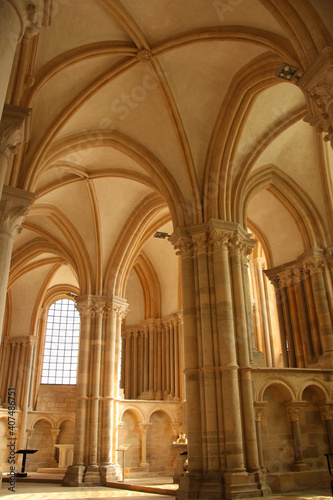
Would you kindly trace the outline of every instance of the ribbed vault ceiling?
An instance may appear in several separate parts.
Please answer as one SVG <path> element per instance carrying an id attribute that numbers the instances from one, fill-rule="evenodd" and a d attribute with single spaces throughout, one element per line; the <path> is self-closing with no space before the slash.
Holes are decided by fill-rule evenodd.
<path id="1" fill-rule="evenodd" d="M 296 225 L 295 215 L 277 192 L 267 191 L 268 184 L 253 177 L 253 188 L 245 189 L 248 177 L 270 165 L 273 171 L 280 170 L 304 192 L 311 192 L 309 205 L 317 206 L 320 223 L 325 225 L 327 216 L 321 194 L 320 178 L 313 179 L 313 166 L 318 157 L 318 139 L 310 125 L 303 123 L 306 107 L 304 96 L 298 85 L 278 79 L 274 73 L 283 61 L 299 66 L 301 74 L 329 37 L 323 24 L 310 35 L 311 3 L 299 5 L 298 16 L 291 16 L 289 1 L 247 0 L 83 0 L 58 2 L 50 27 L 42 29 L 38 38 L 30 42 L 27 59 L 29 84 L 16 104 L 31 107 L 31 139 L 23 155 L 22 167 L 13 165 L 11 184 L 35 192 L 38 196 L 26 223 L 26 228 L 16 241 L 13 255 L 21 255 L 22 273 L 42 273 L 44 288 L 68 281 L 72 271 L 72 285 L 78 285 L 83 293 L 125 293 L 127 278 L 141 251 L 145 249 L 163 284 L 165 311 L 169 313 L 178 308 L 175 284 L 178 273 L 178 261 L 172 250 L 160 250 L 160 245 L 170 243 L 151 239 L 155 229 L 180 225 L 199 223 L 213 216 L 246 224 L 247 214 L 266 236 L 276 265 L 296 258 L 308 245 Z M 328 19 L 333 7 L 330 2 L 312 0 L 312 4 Z M 56 272 L 48 263 L 50 255 L 55 256 L 59 265 Z M 37 259 L 41 265 L 39 271 L 24 267 Z M 29 250 L 29 242 L 45 251 L 39 255 Z M 284 231 L 283 239 L 276 241 L 278 230 Z M 295 243 L 286 249 L 285 242 L 292 238 Z"/>

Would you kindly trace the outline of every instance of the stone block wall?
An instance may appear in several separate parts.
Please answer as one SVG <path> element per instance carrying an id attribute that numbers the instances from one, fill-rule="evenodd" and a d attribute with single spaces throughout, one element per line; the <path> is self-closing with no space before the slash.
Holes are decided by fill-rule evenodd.
<path id="1" fill-rule="evenodd" d="M 76 386 L 72 385 L 40 385 L 38 393 L 36 408 L 37 411 L 67 411 L 71 412 L 76 410 Z"/>

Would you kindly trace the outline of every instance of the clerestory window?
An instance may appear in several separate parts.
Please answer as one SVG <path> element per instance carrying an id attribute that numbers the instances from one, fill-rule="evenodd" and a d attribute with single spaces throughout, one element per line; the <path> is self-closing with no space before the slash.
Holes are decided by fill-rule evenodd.
<path id="1" fill-rule="evenodd" d="M 63 384 L 76 385 L 79 342 L 80 322 L 80 316 L 75 307 L 75 303 L 71 300 L 65 299 L 61 299 L 53 303 L 49 309 L 46 329 L 44 353 L 41 384 Z"/>

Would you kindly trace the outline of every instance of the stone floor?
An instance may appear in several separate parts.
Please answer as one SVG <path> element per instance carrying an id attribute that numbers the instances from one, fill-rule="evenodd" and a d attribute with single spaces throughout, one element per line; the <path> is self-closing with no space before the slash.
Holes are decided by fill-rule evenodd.
<path id="1" fill-rule="evenodd" d="M 124 489 L 120 489 L 105 487 L 96 487 L 92 488 L 82 487 L 64 487 L 60 484 L 54 484 L 30 482 L 17 482 L 15 486 L 15 492 L 8 491 L 9 483 L 3 482 L 0 491 L 0 498 L 8 500 L 75 500 L 79 499 L 86 500 L 104 499 L 123 500 L 143 500 L 144 498 L 152 500 L 162 500 L 173 499 L 177 486 L 172 483 L 172 478 L 145 478 L 133 480 L 127 480 L 121 486 L 127 485 L 131 488 L 138 486 L 143 486 L 156 488 L 160 488 L 164 491 L 163 495 L 156 493 L 148 493 Z M 316 492 L 304 492 L 273 495 L 267 497 L 267 500 L 332 500 L 331 492 L 327 490 L 319 490 Z M 171 490 L 174 495 L 171 496 L 164 494 L 167 489 Z M 42 476 L 33 474 L 33 479 L 36 480 Z M 53 474 L 51 479 L 55 479 Z"/>

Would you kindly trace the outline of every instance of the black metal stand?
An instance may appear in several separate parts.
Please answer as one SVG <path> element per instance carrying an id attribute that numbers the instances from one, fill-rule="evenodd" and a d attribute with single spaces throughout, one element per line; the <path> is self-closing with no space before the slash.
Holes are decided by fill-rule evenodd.
<path id="1" fill-rule="evenodd" d="M 22 454 L 22 463 L 21 472 L 14 475 L 17 477 L 27 477 L 27 473 L 25 471 L 26 460 L 26 456 L 29 454 L 33 454 L 37 452 L 39 450 L 22 449 L 15 452 L 18 454 Z"/>
<path id="2" fill-rule="evenodd" d="M 329 472 L 331 477 L 332 477 L 331 482 L 331 488 L 332 498 L 333 496 L 333 475 L 330 462 L 330 457 L 333 457 L 333 453 L 326 453 L 328 454 L 323 454 L 326 456 L 328 465 Z"/>

